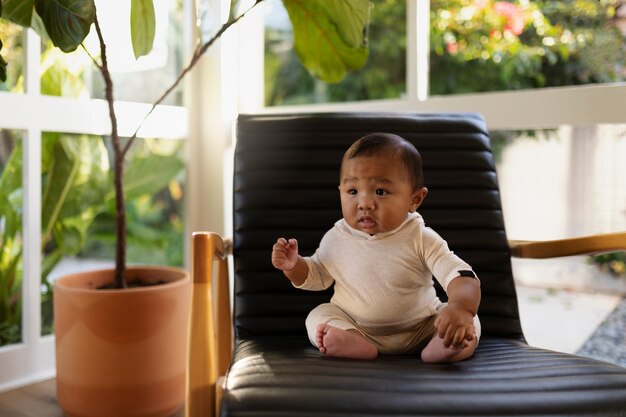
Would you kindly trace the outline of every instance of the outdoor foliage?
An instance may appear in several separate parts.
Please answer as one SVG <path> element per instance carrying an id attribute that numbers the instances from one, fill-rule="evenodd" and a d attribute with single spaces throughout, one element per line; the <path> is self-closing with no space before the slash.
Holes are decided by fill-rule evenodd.
<path id="1" fill-rule="evenodd" d="M 431 0 L 429 95 L 438 95 L 522 89 L 626 81 L 626 41 L 617 24 L 616 11 L 618 7 L 626 8 L 626 3 L 620 0 Z M 266 28 L 265 80 L 266 106 L 280 105 L 399 98 L 406 92 L 406 0 L 381 0 L 374 3 L 370 25 L 370 58 L 364 68 L 347 76 L 341 83 L 327 84 L 312 78 L 297 60 L 292 45 L 294 36 L 287 30 L 270 27 Z"/>
<path id="2" fill-rule="evenodd" d="M 20 327 L 22 304 L 20 295 L 22 270 L 21 257 L 22 248 L 21 239 L 22 198 L 21 155 L 21 151 L 12 152 L 12 141 L 6 130 L 0 130 L 0 191 L 0 345 L 21 340 Z"/>
<path id="3" fill-rule="evenodd" d="M 297 48 L 298 34 L 283 28 L 267 27 L 265 33 L 265 104 L 270 106 L 324 102 L 338 102 L 400 97 L 406 90 L 406 0 L 382 0 L 373 2 L 369 26 L 368 43 L 370 57 L 362 68 L 346 75 L 344 79 L 331 83 L 318 80 L 303 66 L 296 53 Z"/>
<path id="4" fill-rule="evenodd" d="M 22 44 L 23 40 L 21 35 L 22 29 L 18 25 L 6 24 L 0 24 L 0 43 L 4 43 L 0 48 L 0 91 L 15 90 L 17 80 L 21 74 L 22 70 L 21 58 L 23 54 L 23 49 Z M 12 64 L 8 66 L 2 64 L 3 56 L 9 62 Z"/>
<path id="5" fill-rule="evenodd" d="M 601 270 L 611 273 L 614 277 L 626 277 L 626 251 L 619 252 L 615 252 L 599 255 L 593 256 L 591 259 L 592 263 L 597 265 Z"/>
<path id="6" fill-rule="evenodd" d="M 615 23 L 616 9 L 622 2 L 618 0 L 574 0 L 566 1 L 544 0 L 529 1 L 525 0 L 500 1 L 488 0 L 432 0 L 431 5 L 431 51 L 430 94 L 451 94 L 610 82 L 626 80 L 626 40 Z"/>

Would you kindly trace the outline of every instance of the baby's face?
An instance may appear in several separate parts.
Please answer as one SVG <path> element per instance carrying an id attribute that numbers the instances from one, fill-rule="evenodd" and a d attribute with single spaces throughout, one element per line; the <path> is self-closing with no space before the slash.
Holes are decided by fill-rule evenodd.
<path id="1" fill-rule="evenodd" d="M 369 156 L 350 159 L 345 161 L 342 170 L 339 189 L 341 197 L 342 213 L 345 220 L 351 228 L 370 234 L 382 233 L 393 230 L 402 224 L 409 212 L 416 211 L 428 191 L 424 188 L 413 191 L 405 166 L 398 160 L 387 156 Z"/>

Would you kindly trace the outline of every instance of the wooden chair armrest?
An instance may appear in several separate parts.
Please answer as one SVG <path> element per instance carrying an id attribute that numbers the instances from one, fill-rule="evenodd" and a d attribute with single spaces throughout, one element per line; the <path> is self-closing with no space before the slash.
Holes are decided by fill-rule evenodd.
<path id="1" fill-rule="evenodd" d="M 231 243 L 215 233 L 205 232 L 194 232 L 192 239 L 192 290 L 188 350 L 187 387 L 185 413 L 187 417 L 214 416 L 219 405 L 216 391 L 218 378 L 226 373 L 232 354 L 232 334 L 227 254 Z"/>
<path id="2" fill-rule="evenodd" d="M 597 254 L 622 250 L 626 250 L 626 232 L 620 232 L 618 233 L 601 234 L 582 237 L 564 239 L 543 241 L 520 241 L 516 240 L 508 241 L 512 256 L 523 258 L 550 258 L 568 256 L 591 254 Z"/>

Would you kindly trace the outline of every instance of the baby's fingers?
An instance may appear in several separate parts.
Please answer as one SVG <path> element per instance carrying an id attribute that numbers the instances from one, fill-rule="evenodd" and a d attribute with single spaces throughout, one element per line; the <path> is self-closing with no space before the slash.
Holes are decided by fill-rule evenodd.
<path id="1" fill-rule="evenodd" d="M 448 347 L 452 346 L 458 348 L 465 347 L 469 340 L 467 340 L 467 330 L 463 327 L 457 327 L 447 323 L 445 324 L 440 324 L 438 335 L 442 338 L 444 346 Z"/>
<path id="2" fill-rule="evenodd" d="M 298 249 L 298 243 L 296 239 L 292 238 L 290 239 L 289 239 L 287 244 L 289 249 L 297 251 Z"/>
<path id="3" fill-rule="evenodd" d="M 468 342 L 467 337 L 467 330 L 464 328 L 459 328 L 455 331 L 452 343 L 455 346 L 464 347 L 466 346 Z"/>
<path id="4" fill-rule="evenodd" d="M 463 349 L 470 345 L 476 338 L 475 330 L 471 327 L 467 327 L 465 328 L 460 328 L 456 331 L 453 339 L 451 345 L 459 349 Z"/>

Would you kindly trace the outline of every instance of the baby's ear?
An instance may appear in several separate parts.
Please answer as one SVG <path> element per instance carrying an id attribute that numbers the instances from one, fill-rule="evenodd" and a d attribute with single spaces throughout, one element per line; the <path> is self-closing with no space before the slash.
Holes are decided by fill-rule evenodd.
<path id="1" fill-rule="evenodd" d="M 425 186 L 420 188 L 412 194 L 411 211 L 412 212 L 413 212 L 417 210 L 422 203 L 426 196 L 428 192 L 428 190 Z"/>

